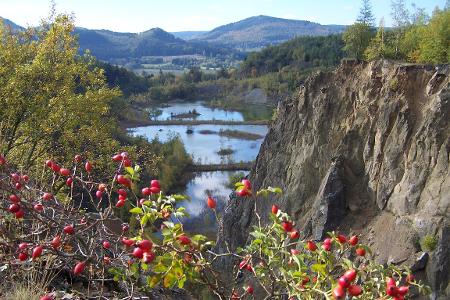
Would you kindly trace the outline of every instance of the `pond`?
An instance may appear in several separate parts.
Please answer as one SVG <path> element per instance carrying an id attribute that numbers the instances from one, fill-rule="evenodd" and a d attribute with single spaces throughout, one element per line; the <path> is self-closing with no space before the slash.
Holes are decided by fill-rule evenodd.
<path id="1" fill-rule="evenodd" d="M 148 111 L 152 120 L 169 120 L 173 119 L 196 120 L 211 120 L 234 121 L 246 121 L 260 119 L 270 119 L 273 109 L 270 107 L 262 105 L 246 104 L 244 108 L 239 111 L 235 111 L 227 109 L 209 107 L 205 102 L 198 101 L 194 102 L 170 102 L 168 105 L 150 108 Z M 183 116 L 183 118 L 177 118 L 177 115 L 181 116 L 190 112 L 196 112 L 198 115 L 187 116 Z"/>
<path id="2" fill-rule="evenodd" d="M 132 133 L 151 140 L 156 138 L 163 142 L 177 136 L 183 141 L 186 151 L 193 157 L 195 164 L 220 164 L 234 162 L 249 162 L 255 160 L 268 129 L 266 125 L 205 125 L 192 126 L 182 125 L 163 125 L 139 127 L 131 129 Z M 186 230 L 207 235 L 212 239 L 215 235 L 217 226 L 213 212 L 206 205 L 206 200 L 209 194 L 216 199 L 218 213 L 223 210 L 233 189 L 228 185 L 230 176 L 244 176 L 249 172 L 237 171 L 218 171 L 214 172 L 203 172 L 193 174 L 184 191 L 179 191 L 188 196 L 191 201 L 185 201 L 181 204 L 186 207 L 190 217 L 182 221 Z M 189 120 L 195 119 L 200 120 L 242 121 L 253 119 L 267 119 L 270 109 L 266 107 L 249 106 L 246 112 L 209 108 L 201 102 L 183 102 L 181 103 L 170 103 L 166 106 L 154 108 L 153 111 L 158 110 L 159 114 L 151 119 L 166 120 L 174 116 L 195 111 L 199 114 L 195 118 L 190 115 L 185 115 L 180 119 Z M 243 133 L 249 133 L 259 135 L 250 139 L 238 134 L 233 137 L 221 134 L 224 130 Z M 219 154 L 219 150 L 224 150 Z"/>

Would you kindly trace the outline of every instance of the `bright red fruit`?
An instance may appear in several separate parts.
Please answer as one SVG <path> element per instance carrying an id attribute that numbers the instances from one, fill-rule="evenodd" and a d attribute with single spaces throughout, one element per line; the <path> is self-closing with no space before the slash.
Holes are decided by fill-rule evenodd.
<path id="1" fill-rule="evenodd" d="M 334 299 L 344 299 L 346 294 L 345 289 L 341 286 L 340 285 L 336 286 L 333 290 L 333 295 Z"/>
<path id="2" fill-rule="evenodd" d="M 140 259 L 143 258 L 144 251 L 141 248 L 137 247 L 135 248 L 134 248 L 133 252 L 133 256 Z"/>
<path id="3" fill-rule="evenodd" d="M 352 269 L 351 269 L 346 272 L 345 272 L 343 276 L 349 280 L 351 282 L 355 280 L 357 275 L 357 274 L 356 270 Z"/>
<path id="4" fill-rule="evenodd" d="M 85 262 L 78 262 L 74 267 L 73 272 L 75 275 L 79 275 L 80 274 L 84 271 L 85 267 Z"/>
<path id="5" fill-rule="evenodd" d="M 64 227 L 63 230 L 66 234 L 73 235 L 75 232 L 73 225 L 68 225 Z"/>
<path id="6" fill-rule="evenodd" d="M 386 294 L 390 296 L 397 296 L 398 292 L 398 288 L 396 286 L 390 285 L 389 287 L 389 284 L 386 288 Z"/>
<path id="7" fill-rule="evenodd" d="M 50 160 L 46 160 L 45 165 L 50 168 L 53 166 L 53 162 Z"/>
<path id="8" fill-rule="evenodd" d="M 212 209 L 215 209 L 216 207 L 216 202 L 212 197 L 208 197 L 207 200 L 207 206 Z"/>
<path id="9" fill-rule="evenodd" d="M 122 185 L 125 186 L 130 186 L 131 184 L 131 182 L 126 176 L 122 175 L 118 175 L 117 178 L 117 182 Z"/>
<path id="10" fill-rule="evenodd" d="M 91 173 L 92 171 L 92 164 L 88 161 L 87 163 L 86 161 L 85 168 L 85 169 L 87 173 Z"/>
<path id="11" fill-rule="evenodd" d="M 250 190 L 252 189 L 251 183 L 248 179 L 244 179 L 240 182 L 244 185 L 245 189 Z"/>
<path id="12" fill-rule="evenodd" d="M 19 203 L 20 201 L 20 199 L 17 195 L 13 194 L 9 196 L 9 198 L 10 202 L 15 203 Z"/>
<path id="13" fill-rule="evenodd" d="M 351 237 L 350 238 L 348 241 L 350 245 L 355 246 L 357 245 L 359 240 L 357 236 L 355 235 Z"/>
<path id="14" fill-rule="evenodd" d="M 40 300 L 53 300 L 55 299 L 51 296 L 49 295 L 45 295 L 41 297 Z"/>
<path id="15" fill-rule="evenodd" d="M 248 261 L 244 260 L 242 261 L 241 261 L 239 265 L 239 269 L 242 269 L 246 267 L 247 263 L 247 262 Z"/>
<path id="16" fill-rule="evenodd" d="M 350 285 L 350 280 L 344 276 L 342 276 L 338 279 L 338 283 L 341 287 L 346 288 Z"/>
<path id="17" fill-rule="evenodd" d="M 141 190 L 141 191 L 143 195 L 147 196 L 151 195 L 151 191 L 150 188 L 146 187 Z"/>
<path id="18" fill-rule="evenodd" d="M 27 175 L 22 175 L 21 177 L 22 181 L 27 182 L 29 181 L 29 176 Z"/>
<path id="19" fill-rule="evenodd" d="M 125 205 L 125 201 L 124 200 L 120 200 L 116 203 L 115 207 L 118 208 L 120 208 L 124 206 Z"/>
<path id="20" fill-rule="evenodd" d="M 274 204 L 273 206 L 272 204 L 272 210 L 271 208 L 272 213 L 276 215 L 279 209 L 279 207 L 278 206 Z"/>
<path id="21" fill-rule="evenodd" d="M 12 173 L 11 176 L 12 181 L 15 182 L 19 182 L 20 180 L 20 176 L 16 173 Z"/>
<path id="22" fill-rule="evenodd" d="M 101 199 L 103 196 L 103 192 L 99 190 L 97 190 L 96 193 L 96 197 L 97 199 Z"/>
<path id="23" fill-rule="evenodd" d="M 249 285 L 246 289 L 246 291 L 247 293 L 252 295 L 254 292 L 254 291 L 253 287 Z"/>
<path id="24" fill-rule="evenodd" d="M 398 294 L 402 296 L 405 296 L 409 291 L 409 287 L 407 286 L 402 286 L 398 287 Z"/>
<path id="25" fill-rule="evenodd" d="M 54 237 L 50 244 L 51 244 L 52 248 L 56 250 L 56 249 L 60 247 L 61 243 L 61 239 L 59 235 L 58 235 Z"/>
<path id="26" fill-rule="evenodd" d="M 321 247 L 322 247 L 322 249 L 326 251 L 330 251 L 331 249 L 331 244 L 325 243 L 323 243 Z"/>
<path id="27" fill-rule="evenodd" d="M 313 251 L 315 251 L 317 248 L 316 244 L 312 241 L 308 241 L 307 244 L 307 246 L 308 250 Z"/>
<path id="28" fill-rule="evenodd" d="M 75 154 L 74 161 L 78 163 L 81 162 L 82 158 L 82 156 L 78 154 L 76 156 Z"/>
<path id="29" fill-rule="evenodd" d="M 127 196 L 119 195 L 118 200 L 121 201 L 126 201 L 127 198 L 125 197 Z"/>
<path id="30" fill-rule="evenodd" d="M 386 285 L 389 286 L 396 286 L 396 281 L 392 278 L 387 278 Z"/>
<path id="31" fill-rule="evenodd" d="M 112 159 L 113 161 L 118 162 L 122 161 L 123 159 L 122 155 L 118 154 L 117 154 L 113 156 Z"/>
<path id="32" fill-rule="evenodd" d="M 44 199 L 42 200 L 50 201 L 53 197 L 54 196 L 50 193 L 44 193 L 42 197 Z"/>
<path id="33" fill-rule="evenodd" d="M 28 254 L 24 252 L 20 252 L 18 256 L 18 258 L 20 261 L 24 261 L 28 259 Z"/>
<path id="34" fill-rule="evenodd" d="M 366 252 L 367 251 L 363 248 L 358 248 L 355 250 L 357 255 L 360 256 L 365 256 Z"/>
<path id="35" fill-rule="evenodd" d="M 143 257 L 143 262 L 146 263 L 151 263 L 155 258 L 155 254 L 152 252 L 144 252 Z"/>
<path id="36" fill-rule="evenodd" d="M 110 246 L 110 242 L 105 240 L 104 242 L 103 240 L 102 246 L 103 244 L 103 248 L 108 249 L 110 249 L 111 245 Z"/>
<path id="37" fill-rule="evenodd" d="M 67 177 L 66 184 L 66 185 L 71 187 L 73 184 L 73 180 L 70 176 L 68 179 Z"/>
<path id="38" fill-rule="evenodd" d="M 190 238 L 185 235 L 182 235 L 177 238 L 182 245 L 187 245 L 191 243 L 191 242 Z"/>
<path id="39" fill-rule="evenodd" d="M 143 250 L 145 251 L 143 252 L 147 252 L 151 250 L 153 246 L 153 243 L 149 240 L 141 240 L 141 241 L 137 243 L 137 246 Z"/>
<path id="40" fill-rule="evenodd" d="M 18 219 L 20 219 L 24 217 L 24 211 L 22 209 L 18 209 L 20 210 L 15 213 L 15 217 Z"/>
<path id="41" fill-rule="evenodd" d="M 13 213 L 17 213 L 20 209 L 21 208 L 19 204 L 14 203 L 10 205 L 8 211 L 9 209 L 9 212 Z"/>
<path id="42" fill-rule="evenodd" d="M 287 221 L 283 221 L 282 224 L 283 229 L 287 232 L 291 232 L 293 228 L 293 226 L 292 222 Z"/>
<path id="43" fill-rule="evenodd" d="M 160 193 L 160 188 L 158 187 L 150 187 L 150 191 L 152 194 L 156 194 Z"/>
<path id="44" fill-rule="evenodd" d="M 18 247 L 20 251 L 21 249 L 22 251 L 26 249 L 28 246 L 28 244 L 24 242 L 25 243 L 20 243 Z"/>
<path id="45" fill-rule="evenodd" d="M 42 246 L 37 246 L 33 249 L 32 254 L 32 258 L 33 260 L 41 256 L 41 255 L 43 251 L 43 250 Z"/>
<path id="46" fill-rule="evenodd" d="M 34 208 L 35 210 L 40 212 L 44 210 L 44 208 L 42 204 L 40 203 L 38 203 L 34 205 Z"/>
<path id="47" fill-rule="evenodd" d="M 60 171 L 60 166 L 58 164 L 54 163 L 52 163 L 51 167 L 54 172 L 57 173 Z"/>
<path id="48" fill-rule="evenodd" d="M 60 175 L 65 176 L 69 176 L 70 174 L 70 170 L 65 168 L 61 168 L 59 171 Z"/>
<path id="49" fill-rule="evenodd" d="M 124 167 L 131 167 L 131 161 L 128 159 L 124 159 L 123 162 Z"/>
<path id="50" fill-rule="evenodd" d="M 118 194 L 124 197 L 127 197 L 127 191 L 124 189 L 119 189 L 118 192 Z"/>
<path id="51" fill-rule="evenodd" d="M 20 182 L 16 182 L 18 183 L 15 183 L 15 187 L 18 191 L 19 190 L 22 188 L 22 184 Z"/>
<path id="52" fill-rule="evenodd" d="M 5 160 L 4 156 L 0 155 L 0 165 L 2 165 L 6 164 L 6 158 Z"/>
<path id="53" fill-rule="evenodd" d="M 347 242 L 347 240 L 346 236 L 339 234 L 337 237 L 337 238 L 339 242 L 339 243 L 343 244 Z"/>
<path id="54" fill-rule="evenodd" d="M 351 296 L 359 296 L 362 292 L 362 288 L 358 285 L 351 285 L 348 287 L 348 291 Z"/>
<path id="55" fill-rule="evenodd" d="M 292 231 L 290 234 L 290 238 L 293 239 L 298 239 L 300 235 L 298 231 L 296 230 Z"/>
<path id="56" fill-rule="evenodd" d="M 155 180 L 151 180 L 150 187 L 153 187 L 160 188 L 160 182 L 158 180 L 154 179 Z"/>
<path id="57" fill-rule="evenodd" d="M 134 245 L 134 241 L 132 240 L 130 240 L 124 237 L 125 238 L 122 238 L 121 242 L 125 245 L 129 247 L 133 245 Z"/>
<path id="58" fill-rule="evenodd" d="M 237 196 L 244 197 L 249 196 L 251 194 L 248 189 L 246 189 L 245 187 L 236 192 L 239 195 Z"/>

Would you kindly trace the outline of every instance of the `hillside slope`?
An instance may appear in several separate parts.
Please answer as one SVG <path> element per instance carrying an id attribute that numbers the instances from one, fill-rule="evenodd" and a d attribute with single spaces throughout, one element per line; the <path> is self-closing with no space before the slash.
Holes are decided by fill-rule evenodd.
<path id="1" fill-rule="evenodd" d="M 377 260 L 383 263 L 405 264 L 411 267 L 419 278 L 425 278 L 440 298 L 448 300 L 450 265 L 450 111 L 449 66 L 404 65 L 385 61 L 358 64 L 350 61 L 342 64 L 333 72 L 320 72 L 309 78 L 293 97 L 279 104 L 277 115 L 263 143 L 250 177 L 256 190 L 264 186 L 281 186 L 284 192 L 281 198 L 270 198 L 258 203 L 261 215 L 267 217 L 272 203 L 276 203 L 293 216 L 301 233 L 319 241 L 331 230 L 360 234 L 364 242 L 370 245 Z M 248 230 L 254 220 L 252 199 L 234 198 L 226 210 L 218 242 L 220 249 L 226 240 L 233 249 L 246 242 Z M 423 254 L 420 243 L 427 236 L 434 236 L 438 247 Z"/>
<path id="2" fill-rule="evenodd" d="M 177 38 L 173 35 L 159 28 L 154 28 L 141 33 L 122 33 L 105 30 L 91 30 L 83 28 L 76 28 L 75 32 L 79 37 L 80 50 L 89 49 L 93 55 L 102 60 L 108 61 L 112 59 L 124 58 L 122 59 L 137 58 L 147 56 L 161 56 L 192 55 L 197 54 L 210 56 L 209 55 L 227 54 L 225 49 L 208 45 L 203 42 L 190 42 Z"/>
<path id="3" fill-rule="evenodd" d="M 222 44 L 243 49 L 260 48 L 269 45 L 278 44 L 298 36 L 319 36 L 340 33 L 344 31 L 345 26 L 337 25 L 323 25 L 312 22 L 300 20 L 293 20 L 263 16 L 255 16 L 233 23 L 221 26 L 197 38 L 199 40 L 218 44 Z"/>

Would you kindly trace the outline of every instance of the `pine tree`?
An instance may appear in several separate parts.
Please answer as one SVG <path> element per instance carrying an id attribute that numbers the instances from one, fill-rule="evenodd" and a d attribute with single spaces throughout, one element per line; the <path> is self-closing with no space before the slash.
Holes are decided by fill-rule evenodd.
<path id="1" fill-rule="evenodd" d="M 375 18 L 372 11 L 372 6 L 370 0 L 362 0 L 360 11 L 359 15 L 357 19 L 357 22 L 362 23 L 371 27 L 373 27 L 375 22 Z"/>

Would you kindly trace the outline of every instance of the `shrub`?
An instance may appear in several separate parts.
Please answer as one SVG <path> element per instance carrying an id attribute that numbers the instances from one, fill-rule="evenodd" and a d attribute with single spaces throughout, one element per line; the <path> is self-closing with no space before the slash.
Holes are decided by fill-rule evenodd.
<path id="1" fill-rule="evenodd" d="M 426 293 L 430 289 L 413 280 L 408 271 L 392 265 L 382 266 L 375 263 L 370 256 L 370 248 L 358 242 L 356 235 L 350 238 L 333 232 L 322 242 L 305 239 L 289 216 L 276 206 L 272 206 L 271 223 L 263 225 L 257 209 L 258 199 L 271 193 L 280 194 L 282 189 L 270 187 L 257 192 L 252 190 L 251 182 L 245 179 L 236 184 L 236 194 L 244 201 L 253 201 L 256 220 L 249 243 L 235 252 L 215 253 L 212 247 L 214 243 L 201 235 L 188 235 L 183 228 L 182 218 L 186 216 L 185 209 L 176 204 L 186 198 L 180 195 L 163 195 L 158 180 L 152 180 L 148 186 L 139 191 L 137 187 L 141 168 L 133 164 L 127 152 L 112 156 L 117 168 L 110 183 L 97 182 L 91 175 L 95 167 L 79 156 L 75 157 L 73 165 L 69 168 L 62 168 L 54 161 L 47 161 L 40 178 L 30 178 L 25 174 L 12 169 L 4 157 L 0 156 L 0 249 L 2 284 L 7 287 L 21 281 L 30 270 L 39 274 L 44 271 L 64 277 L 70 281 L 81 277 L 91 287 L 87 290 L 98 288 L 101 294 L 104 285 L 112 280 L 121 282 L 128 296 L 159 286 L 167 288 L 183 288 L 188 281 L 191 286 L 202 286 L 221 299 L 240 299 L 252 297 L 253 293 L 271 298 L 309 299 L 328 298 L 343 299 L 346 293 L 362 299 L 371 299 L 392 296 L 402 300 L 410 288 L 418 288 L 419 292 Z M 245 285 L 237 281 L 226 280 L 214 266 L 214 262 L 224 256 L 236 261 L 236 278 L 245 278 Z M 121 222 L 116 216 L 131 213 L 129 224 Z M 214 199 L 210 198 L 206 203 L 218 216 Z M 62 185 L 67 185 L 67 191 L 53 194 Z M 82 207 L 91 207 L 90 213 Z M 52 282 L 46 288 L 52 289 Z"/>
<path id="2" fill-rule="evenodd" d="M 431 235 L 428 235 L 424 236 L 420 244 L 421 244 L 421 249 L 424 251 L 431 251 L 435 250 L 438 241 L 437 240 L 435 236 Z"/>

